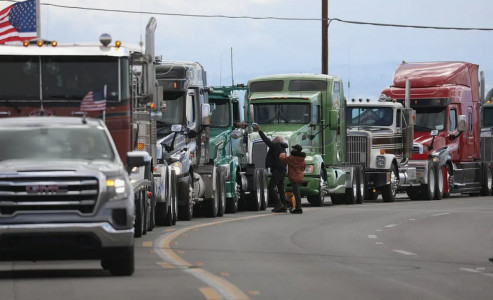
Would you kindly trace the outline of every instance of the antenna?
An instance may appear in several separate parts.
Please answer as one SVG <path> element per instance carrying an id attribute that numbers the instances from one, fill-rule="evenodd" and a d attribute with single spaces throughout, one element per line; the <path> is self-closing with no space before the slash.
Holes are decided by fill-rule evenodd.
<path id="1" fill-rule="evenodd" d="M 233 63 L 233 49 L 231 46 L 231 72 L 232 86 L 234 86 L 234 78 Z"/>

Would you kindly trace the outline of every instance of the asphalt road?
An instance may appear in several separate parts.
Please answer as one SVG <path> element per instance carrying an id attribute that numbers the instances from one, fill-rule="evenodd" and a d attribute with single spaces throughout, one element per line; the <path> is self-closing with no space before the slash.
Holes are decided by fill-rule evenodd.
<path id="1" fill-rule="evenodd" d="M 158 227 L 142 238 L 136 239 L 136 271 L 132 277 L 114 277 L 100 268 L 98 261 L 57 262 L 0 262 L 0 299 L 196 299 L 435 299 L 493 299 L 493 263 L 488 260 L 493 254 L 493 197 L 468 197 L 458 196 L 438 201 L 411 201 L 399 199 L 394 203 L 368 202 L 361 205 L 345 206 L 304 207 L 303 215 L 275 214 L 266 212 L 241 212 L 216 219 L 196 218 L 189 222 L 179 222 L 175 227 Z"/>

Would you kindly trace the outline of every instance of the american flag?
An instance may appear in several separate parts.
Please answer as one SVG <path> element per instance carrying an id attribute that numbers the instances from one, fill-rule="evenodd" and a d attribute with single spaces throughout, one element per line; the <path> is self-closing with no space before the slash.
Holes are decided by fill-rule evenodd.
<path id="1" fill-rule="evenodd" d="M 102 89 L 98 90 L 90 91 L 83 97 L 80 108 L 81 111 L 104 111 L 106 108 L 106 86 Z"/>
<path id="2" fill-rule="evenodd" d="M 27 0 L 27 1 L 16 3 L 0 11 L 0 44 L 3 44 L 7 42 L 32 40 L 37 37 L 36 19 L 36 0 Z"/>

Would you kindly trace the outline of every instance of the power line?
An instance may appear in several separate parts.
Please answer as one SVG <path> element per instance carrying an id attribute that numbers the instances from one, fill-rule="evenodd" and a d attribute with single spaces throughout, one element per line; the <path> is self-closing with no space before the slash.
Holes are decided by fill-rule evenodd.
<path id="1" fill-rule="evenodd" d="M 197 18 L 212 18 L 235 19 L 264 20 L 287 21 L 316 21 L 321 22 L 322 18 L 305 18 L 283 17 L 275 17 L 269 16 L 265 17 L 253 16 L 238 16 L 209 14 L 195 14 L 173 13 L 169 13 L 149 11 L 139 11 L 115 9 L 95 8 L 75 6 L 64 5 L 48 3 L 42 3 L 40 5 L 61 8 L 82 10 L 95 11 L 119 13 L 134 14 L 163 15 L 162 16 L 190 17 Z M 412 28 L 417 29 L 451 30 L 470 31 L 493 31 L 493 28 L 471 27 L 457 27 L 435 26 L 412 25 L 385 23 L 369 22 L 346 20 L 338 18 L 328 18 L 329 24 L 333 21 L 344 23 L 359 25 L 367 25 L 385 27 Z M 21 1 L 5 0 L 8 2 L 19 2 Z"/>

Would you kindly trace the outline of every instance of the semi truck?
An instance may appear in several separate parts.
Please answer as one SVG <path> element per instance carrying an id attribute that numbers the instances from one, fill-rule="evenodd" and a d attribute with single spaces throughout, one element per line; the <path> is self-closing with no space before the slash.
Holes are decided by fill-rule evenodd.
<path id="1" fill-rule="evenodd" d="M 361 99 L 348 101 L 346 109 L 347 143 L 346 148 L 346 164 L 359 167 L 361 171 L 361 177 L 358 181 L 358 188 L 360 197 L 357 201 L 374 200 L 381 194 L 384 202 L 394 202 L 397 191 L 405 186 L 421 184 L 416 181 L 416 169 L 408 164 L 413 148 L 413 125 L 414 110 L 397 102 L 389 101 L 386 97 L 382 97 L 377 101 L 373 101 Z"/>
<path id="2" fill-rule="evenodd" d="M 253 78 L 248 81 L 248 93 L 246 97 L 247 113 L 247 119 L 260 125 L 263 132 L 272 138 L 276 136 L 283 137 L 289 147 L 297 144 L 301 145 L 306 153 L 306 166 L 303 182 L 300 186 L 300 193 L 302 197 L 307 197 L 309 203 L 314 206 L 320 206 L 324 205 L 326 195 L 330 195 L 332 204 L 355 203 L 358 196 L 358 179 L 360 172 L 357 166 L 344 166 L 346 151 L 345 99 L 342 79 L 336 76 L 316 74 L 280 74 Z M 255 131 L 249 135 L 249 162 L 258 167 L 265 167 L 265 159 L 268 148 Z M 291 185 L 286 177 L 285 182 L 286 190 L 291 191 Z"/>
<path id="3" fill-rule="evenodd" d="M 248 134 L 240 124 L 245 124 L 242 119 L 244 114 L 243 105 L 240 100 L 241 96 L 239 92 L 246 92 L 246 86 L 242 84 L 234 86 L 225 86 L 213 87 L 213 91 L 209 96 L 210 103 L 214 108 L 212 112 L 210 134 L 211 146 L 210 150 L 211 158 L 215 158 L 216 164 L 230 165 L 226 178 L 226 213 L 234 213 L 239 209 L 247 209 L 257 211 L 266 209 L 267 191 L 267 179 L 264 167 L 255 167 L 255 165 L 248 163 Z"/>
<path id="4" fill-rule="evenodd" d="M 478 65 L 468 62 L 446 61 L 438 62 L 404 63 L 398 66 L 394 73 L 392 86 L 383 89 L 382 94 L 397 102 L 403 103 L 406 92 L 406 82 L 409 82 L 410 107 L 416 111 L 412 156 L 409 160 L 408 165 L 416 168 L 416 177 L 419 184 L 405 187 L 408 196 L 413 200 L 428 200 L 449 197 L 451 193 L 461 193 L 475 195 L 490 195 L 492 190 L 492 180 L 491 147 L 486 147 L 487 143 L 491 145 L 491 136 L 481 136 L 480 113 L 484 96 L 484 77 L 478 74 Z"/>
<path id="5" fill-rule="evenodd" d="M 230 141 L 221 137 L 211 138 L 211 107 L 209 103 L 209 95 L 213 89 L 207 86 L 206 72 L 201 64 L 197 62 L 166 61 L 156 65 L 156 77 L 161 95 L 165 102 L 165 109 L 161 117 L 157 121 L 157 137 L 158 161 L 169 164 L 176 171 L 177 179 L 178 211 L 178 218 L 182 220 L 190 220 L 201 212 L 210 217 L 223 216 L 226 208 L 226 196 L 226 187 L 230 185 L 230 157 L 223 157 L 222 148 Z M 219 124 L 221 120 L 215 120 L 214 124 Z"/>
<path id="6" fill-rule="evenodd" d="M 113 41 L 109 34 L 101 34 L 99 42 L 87 43 L 59 44 L 55 41 L 38 40 L 24 43 L 20 45 L 0 45 L 0 78 L 2 82 L 0 89 L 0 117 L 37 116 L 75 116 L 98 118 L 104 121 L 110 132 L 118 150 L 121 160 L 126 163 L 126 153 L 137 149 L 147 164 L 137 168 L 132 168 L 130 174 L 135 195 L 136 218 L 135 225 L 135 235 L 139 236 L 158 225 L 173 225 L 176 220 L 176 197 L 173 190 L 174 170 L 156 159 L 156 119 L 160 116 L 163 105 L 155 84 L 155 74 L 154 35 L 157 24 L 155 19 L 151 17 L 146 28 L 145 51 L 141 46 L 123 45 L 121 41 Z"/>

